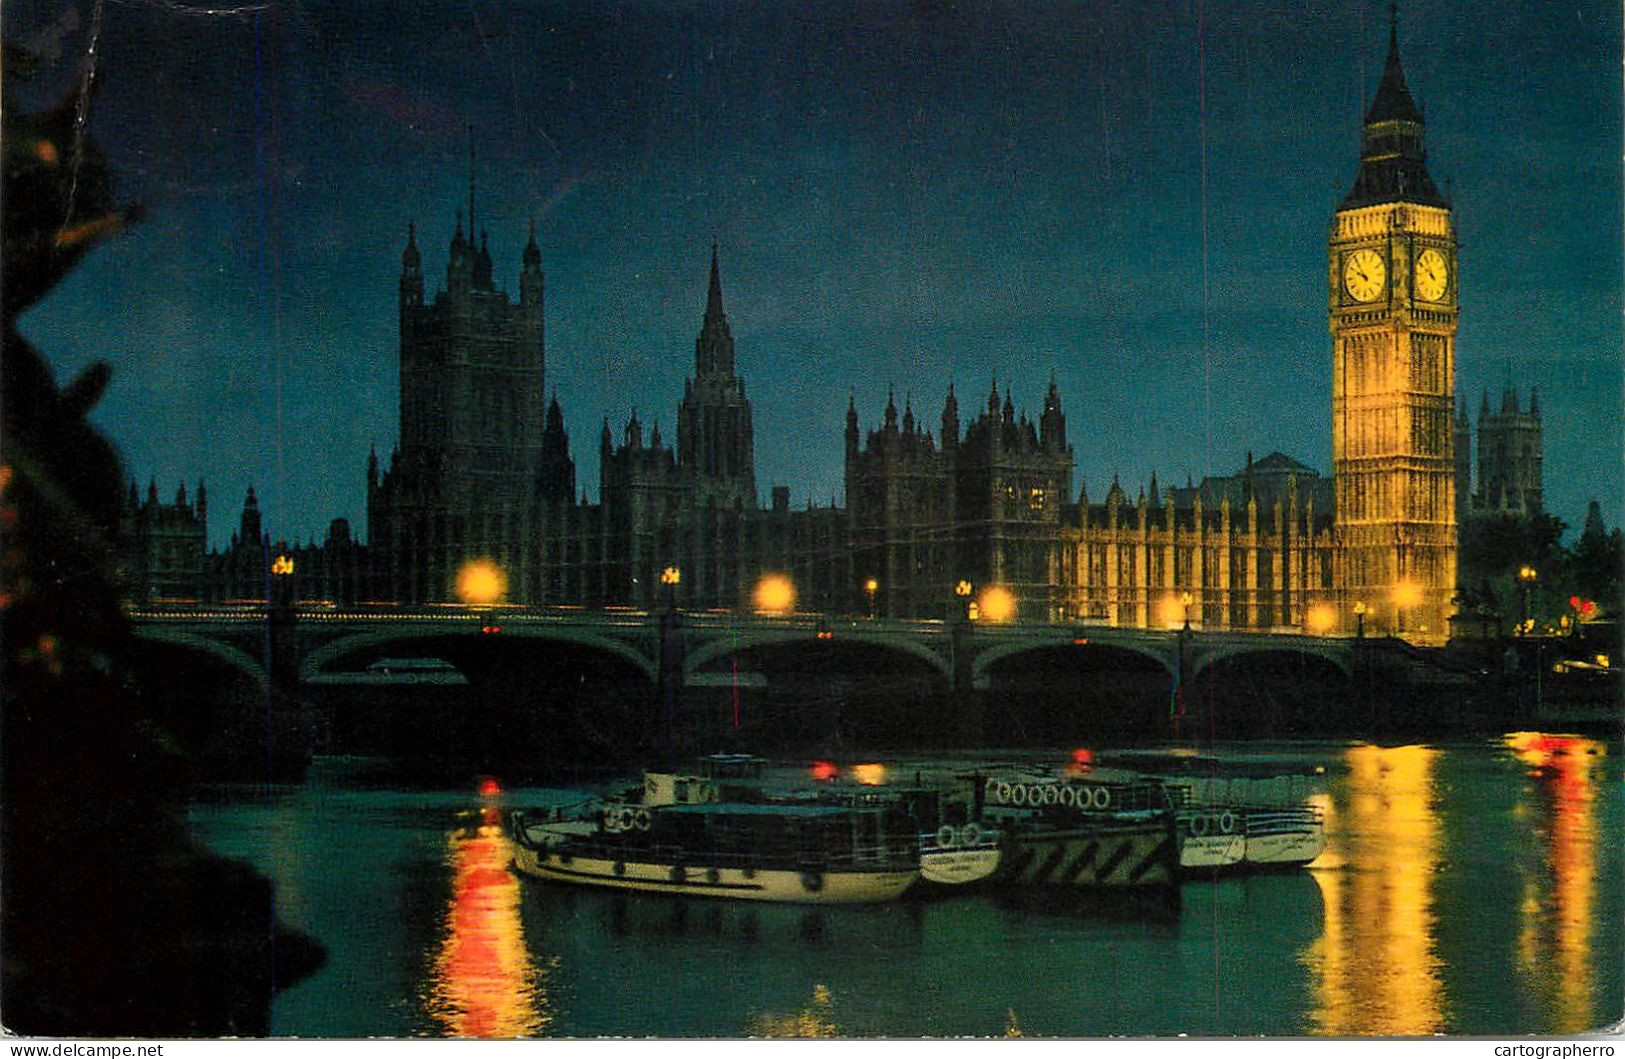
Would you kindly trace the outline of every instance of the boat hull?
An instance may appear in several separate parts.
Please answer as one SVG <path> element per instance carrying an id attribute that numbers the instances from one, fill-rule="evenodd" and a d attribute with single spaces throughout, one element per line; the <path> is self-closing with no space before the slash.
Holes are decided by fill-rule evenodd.
<path id="1" fill-rule="evenodd" d="M 1240 834 L 1193 836 L 1182 839 L 1180 851 L 1180 866 L 1187 870 L 1202 870 L 1228 868 L 1241 864 L 1246 856 L 1246 837 Z"/>
<path id="2" fill-rule="evenodd" d="M 1262 868 L 1275 867 L 1298 867 L 1307 865 L 1318 857 L 1325 849 L 1324 833 L 1318 830 L 1311 832 L 1298 832 L 1257 835 L 1248 834 L 1246 842 L 1245 861 L 1248 865 Z"/>
<path id="3" fill-rule="evenodd" d="M 622 861 L 518 845 L 515 850 L 515 867 L 523 874 L 551 881 L 611 889 L 757 901 L 810 904 L 861 904 L 886 902 L 900 897 L 919 877 L 918 870 L 841 870 L 821 871 L 809 869 L 714 867 L 702 863 L 689 865 L 630 860 Z"/>
<path id="4" fill-rule="evenodd" d="M 1179 868 L 1178 846 L 1170 817 L 1158 820 L 1145 822 L 1089 822 L 1071 826 L 1024 829 L 1011 838 L 1011 846 L 998 877 L 1006 886 L 1126 890 L 1175 886 Z"/>
<path id="5" fill-rule="evenodd" d="M 985 880 L 993 876 L 1001 863 L 1002 851 L 998 846 L 991 845 L 983 848 L 960 848 L 930 852 L 922 851 L 920 858 L 920 877 L 922 882 L 945 887 L 964 886 Z"/>

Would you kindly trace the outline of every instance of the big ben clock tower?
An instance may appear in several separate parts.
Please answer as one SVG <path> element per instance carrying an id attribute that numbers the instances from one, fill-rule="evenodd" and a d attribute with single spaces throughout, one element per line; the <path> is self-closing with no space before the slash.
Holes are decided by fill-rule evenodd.
<path id="1" fill-rule="evenodd" d="M 1333 342 L 1333 474 L 1335 494 L 1336 578 L 1347 623 L 1363 607 L 1365 630 L 1436 642 L 1447 638 L 1458 569 L 1452 420 L 1458 304 L 1457 245 L 1448 201 L 1438 191 L 1426 170 L 1422 114 L 1409 93 L 1400 63 L 1395 20 L 1382 79 L 1365 120 L 1360 166 L 1354 185 L 1335 213 L 1328 243 L 1329 324 Z"/>

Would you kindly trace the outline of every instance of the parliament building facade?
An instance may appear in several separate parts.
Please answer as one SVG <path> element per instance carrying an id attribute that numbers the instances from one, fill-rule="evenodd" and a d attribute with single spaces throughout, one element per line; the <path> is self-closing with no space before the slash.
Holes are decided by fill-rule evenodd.
<path id="1" fill-rule="evenodd" d="M 775 486 L 762 506 L 755 477 L 753 415 L 723 300 L 722 268 L 714 245 L 694 356 L 669 440 L 631 415 L 619 430 L 600 426 L 598 502 L 579 492 L 563 410 L 546 389 L 545 279 L 533 230 L 521 251 L 517 300 L 496 287 L 487 237 L 456 221 L 442 288 L 429 299 L 416 231 L 409 227 L 399 278 L 400 442 L 386 460 L 368 459 L 366 544 L 337 519 L 325 542 L 289 548 L 263 537 L 250 491 L 240 532 L 226 551 L 202 555 L 203 486 L 194 505 L 130 497 L 132 595 L 141 602 L 183 594 L 213 599 L 264 598 L 264 567 L 274 553 L 294 560 L 302 596 L 351 603 L 455 602 L 464 564 L 481 559 L 503 573 L 508 603 L 748 609 L 763 576 L 787 576 L 801 611 L 944 619 L 964 616 L 978 591 L 1005 588 L 1022 620 L 1255 630 L 1364 631 L 1438 640 L 1447 636 L 1456 588 L 1457 522 L 1474 511 L 1538 512 L 1541 500 L 1538 398 L 1525 411 L 1509 388 L 1497 415 L 1486 400 L 1479 416 L 1479 490 L 1472 492 L 1471 427 L 1454 391 L 1458 303 L 1457 243 L 1451 209 L 1426 170 L 1422 116 L 1409 93 L 1392 34 L 1385 70 L 1366 118 L 1356 181 L 1332 215 L 1327 250 L 1327 306 L 1333 353 L 1330 477 L 1277 452 L 1223 475 L 1177 486 L 1152 479 L 1131 498 L 1115 478 L 1098 501 L 1073 486 L 1074 460 L 1061 396 L 1053 379 L 1031 419 L 998 384 L 964 416 L 950 384 L 934 425 L 892 397 L 867 431 L 854 400 L 845 413 L 845 505 L 792 510 L 787 489 Z"/>

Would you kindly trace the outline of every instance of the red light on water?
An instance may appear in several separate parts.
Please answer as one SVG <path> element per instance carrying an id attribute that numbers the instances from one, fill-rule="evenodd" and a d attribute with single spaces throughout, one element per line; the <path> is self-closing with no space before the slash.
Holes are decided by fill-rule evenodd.
<path id="1" fill-rule="evenodd" d="M 810 770 L 812 777 L 817 780 L 824 781 L 834 780 L 839 775 L 839 769 L 833 762 L 821 760 L 813 763 Z"/>
<path id="2" fill-rule="evenodd" d="M 479 792 L 481 796 L 494 796 L 502 793 L 502 789 L 499 782 L 495 777 L 487 775 L 481 777 L 479 784 Z"/>

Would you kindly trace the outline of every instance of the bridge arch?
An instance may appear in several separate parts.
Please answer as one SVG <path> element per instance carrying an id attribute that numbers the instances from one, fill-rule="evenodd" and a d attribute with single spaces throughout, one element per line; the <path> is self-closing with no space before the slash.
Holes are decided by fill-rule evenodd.
<path id="1" fill-rule="evenodd" d="M 1091 640 L 1090 645 L 1076 645 L 1070 634 L 1065 637 L 1049 637 L 1020 640 L 991 647 L 977 654 L 972 665 L 972 682 L 979 687 L 985 686 L 992 666 L 1009 658 L 1028 652 L 1078 646 L 1082 649 L 1097 648 L 1108 648 L 1134 654 L 1153 661 L 1172 677 L 1178 662 L 1135 642 L 1110 639 Z"/>
<path id="2" fill-rule="evenodd" d="M 227 642 L 197 633 L 156 625 L 137 625 L 133 631 L 136 637 L 150 642 L 171 645 L 207 654 L 223 661 L 249 678 L 262 693 L 269 689 L 269 675 L 259 660 L 241 649 Z"/>
<path id="3" fill-rule="evenodd" d="M 441 638 L 450 635 L 469 635 L 468 630 L 460 626 L 454 630 L 425 626 L 420 627 L 372 630 L 342 636 L 310 652 L 301 660 L 300 681 L 308 681 L 320 675 L 328 665 L 347 655 L 373 647 Z M 515 625 L 506 628 L 498 635 L 507 639 L 531 639 L 570 643 L 599 650 L 629 663 L 652 683 L 658 679 L 658 662 L 629 642 L 573 626 L 563 625 Z"/>
<path id="4" fill-rule="evenodd" d="M 817 639 L 814 629 L 776 629 L 743 634 L 738 636 L 720 635 L 688 652 L 684 664 L 685 678 L 700 672 L 708 664 L 735 652 L 756 647 L 769 647 L 782 644 L 803 643 Z M 911 638 L 893 637 L 882 634 L 848 631 L 843 629 L 836 632 L 839 640 L 848 644 L 857 643 L 903 653 L 925 662 L 946 679 L 952 679 L 951 660 Z"/>
<path id="5" fill-rule="evenodd" d="M 1250 655 L 1269 655 L 1294 654 L 1314 657 L 1328 662 L 1346 678 L 1352 675 L 1350 663 L 1346 649 L 1339 645 L 1300 640 L 1295 641 L 1287 637 L 1278 637 L 1275 642 L 1215 645 L 1200 652 L 1193 661 L 1191 668 L 1192 679 L 1202 676 L 1218 663 Z"/>

